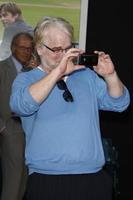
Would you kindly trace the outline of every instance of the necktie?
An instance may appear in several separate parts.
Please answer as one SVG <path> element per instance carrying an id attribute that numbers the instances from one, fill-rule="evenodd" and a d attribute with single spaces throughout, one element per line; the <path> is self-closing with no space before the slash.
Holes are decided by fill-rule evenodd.
<path id="1" fill-rule="evenodd" d="M 24 64 L 21 70 L 21 72 L 26 72 L 32 70 L 32 68 L 30 67 L 24 66 Z"/>

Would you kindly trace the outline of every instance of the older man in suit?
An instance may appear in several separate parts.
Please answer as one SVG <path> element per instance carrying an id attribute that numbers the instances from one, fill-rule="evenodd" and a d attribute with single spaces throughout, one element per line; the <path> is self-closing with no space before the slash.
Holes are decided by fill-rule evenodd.
<path id="1" fill-rule="evenodd" d="M 3 60 L 7 58 L 11 54 L 10 47 L 10 46 L 13 36 L 17 34 L 18 33 L 23 31 L 28 32 L 33 35 L 33 28 L 23 20 L 22 13 L 21 9 L 14 3 L 8 2 L 10 3 L 4 3 L 0 5 L 0 19 L 4 27 L 4 29 L 2 41 L 0 47 L 0 60 Z"/>
<path id="2" fill-rule="evenodd" d="M 11 45 L 11 49 L 12 55 L 8 58 L 0 62 L 0 133 L 1 147 L 0 145 L 1 153 L 2 177 L 2 189 L 1 200 L 22 200 L 24 194 L 27 174 L 26 169 L 24 162 L 24 151 L 25 143 L 23 131 L 21 124 L 20 118 L 10 111 L 9 102 L 11 90 L 12 83 L 15 78 L 17 74 L 23 71 L 23 65 L 28 70 L 31 68 L 26 66 L 28 66 L 32 56 L 33 50 L 33 37 L 28 33 L 23 32 L 16 35 L 13 39 Z"/>

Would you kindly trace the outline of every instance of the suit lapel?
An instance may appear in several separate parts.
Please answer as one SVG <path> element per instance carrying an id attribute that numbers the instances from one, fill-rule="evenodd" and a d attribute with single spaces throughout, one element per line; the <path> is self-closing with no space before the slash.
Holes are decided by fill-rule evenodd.
<path id="1" fill-rule="evenodd" d="M 7 60 L 7 69 L 10 74 L 9 74 L 14 80 L 17 75 L 17 70 L 11 57 L 10 56 Z"/>

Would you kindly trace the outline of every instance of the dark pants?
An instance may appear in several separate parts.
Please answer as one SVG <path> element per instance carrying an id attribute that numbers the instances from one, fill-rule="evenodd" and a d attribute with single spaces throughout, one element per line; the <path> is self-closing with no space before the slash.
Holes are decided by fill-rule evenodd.
<path id="1" fill-rule="evenodd" d="M 28 179 L 28 182 L 26 194 L 26 200 L 111 200 L 112 198 L 112 182 L 111 178 L 107 173 L 102 170 L 101 172 L 91 174 L 67 175 L 47 175 L 36 173 L 31 174 Z"/>
<path id="2" fill-rule="evenodd" d="M 23 133 L 19 133 L 20 132 L 17 133 L 1 136 L 1 157 L 2 177 L 2 185 L 1 200 L 22 200 L 25 191 L 25 187 L 27 178 L 27 172 L 26 167 L 24 164 L 24 138 Z"/>

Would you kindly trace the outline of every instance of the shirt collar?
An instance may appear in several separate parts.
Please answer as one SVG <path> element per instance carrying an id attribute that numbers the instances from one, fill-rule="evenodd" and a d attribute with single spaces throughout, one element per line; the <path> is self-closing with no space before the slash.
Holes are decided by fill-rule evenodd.
<path id="1" fill-rule="evenodd" d="M 22 65 L 13 55 L 12 58 L 12 59 L 16 68 L 17 72 L 20 73 L 22 69 L 23 66 Z"/>

